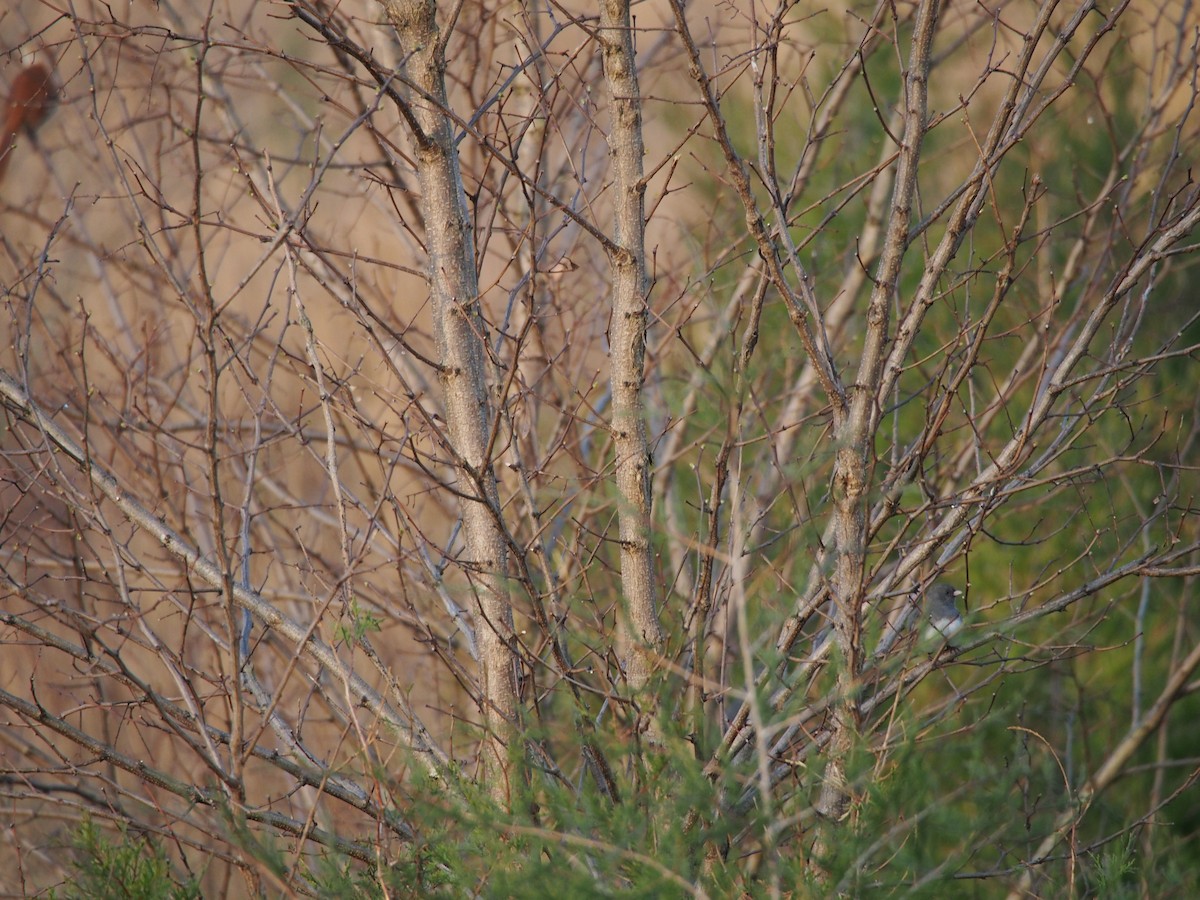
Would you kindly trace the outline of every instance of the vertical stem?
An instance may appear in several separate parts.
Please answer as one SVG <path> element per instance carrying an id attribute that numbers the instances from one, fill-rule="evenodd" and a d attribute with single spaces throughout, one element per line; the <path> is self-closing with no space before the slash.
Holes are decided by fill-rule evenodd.
<path id="1" fill-rule="evenodd" d="M 507 762 L 508 748 L 516 737 L 517 709 L 516 672 L 511 601 L 506 577 L 507 548 L 498 524 L 499 501 L 495 475 L 488 453 L 491 416 L 486 386 L 486 333 L 480 305 L 472 225 L 468 214 L 459 163 L 447 110 L 444 45 L 440 40 L 434 0 L 384 0 L 385 9 L 403 47 L 403 73 L 413 87 L 403 112 L 413 134 L 429 260 L 431 302 L 449 438 L 458 463 L 458 492 L 472 497 L 463 501 L 464 564 L 474 573 L 476 629 L 480 671 L 479 698 L 488 732 L 481 749 L 484 782 L 496 801 L 506 806 L 510 796 Z"/>
<path id="2" fill-rule="evenodd" d="M 861 602 L 867 526 L 866 508 L 873 469 L 874 435 L 882 371 L 888 343 L 890 306 L 907 246 L 920 150 L 925 132 L 930 51 L 937 22 L 938 4 L 932 0 L 923 0 L 917 12 L 905 82 L 905 128 L 891 204 L 888 231 L 867 312 L 867 329 L 860 364 L 844 415 L 835 424 L 836 453 L 833 477 L 834 541 L 832 576 L 835 636 L 842 651 L 843 665 L 838 676 L 838 702 L 834 712 L 834 734 L 830 744 L 826 777 L 815 806 L 822 815 L 837 820 L 847 814 L 850 800 L 844 764 L 854 744 L 859 725 L 856 683 L 862 664 L 861 641 Z"/>
<path id="3" fill-rule="evenodd" d="M 613 176 L 615 247 L 609 253 L 613 285 L 611 328 L 611 379 L 617 482 L 620 499 L 619 520 L 623 605 L 618 638 L 618 655 L 634 694 L 646 687 L 664 639 L 658 617 L 653 552 L 650 542 L 651 483 L 650 474 L 651 456 L 647 437 L 642 393 L 647 315 L 642 117 L 628 0 L 603 0 L 598 33 L 612 122 L 608 138 Z"/>

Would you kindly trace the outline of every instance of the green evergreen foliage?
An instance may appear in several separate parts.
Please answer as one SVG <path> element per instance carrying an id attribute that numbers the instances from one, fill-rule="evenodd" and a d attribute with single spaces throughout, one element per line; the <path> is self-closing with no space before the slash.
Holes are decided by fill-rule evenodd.
<path id="1" fill-rule="evenodd" d="M 76 830 L 73 843 L 76 855 L 72 865 L 77 875 L 70 884 L 55 891 L 54 896 L 67 900 L 198 900 L 202 895 L 196 878 L 177 880 L 169 861 L 158 845 L 147 837 L 134 837 L 123 827 L 118 830 L 119 840 L 111 841 L 92 819 L 86 817 Z"/>

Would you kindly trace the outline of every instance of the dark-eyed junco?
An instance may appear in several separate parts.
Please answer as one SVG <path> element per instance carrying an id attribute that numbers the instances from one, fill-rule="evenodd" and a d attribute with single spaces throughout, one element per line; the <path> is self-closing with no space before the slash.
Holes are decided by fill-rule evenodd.
<path id="1" fill-rule="evenodd" d="M 948 584 L 939 582 L 931 586 L 926 592 L 924 613 L 927 623 L 922 637 L 926 641 L 934 639 L 948 640 L 965 626 L 955 599 L 963 593 Z"/>

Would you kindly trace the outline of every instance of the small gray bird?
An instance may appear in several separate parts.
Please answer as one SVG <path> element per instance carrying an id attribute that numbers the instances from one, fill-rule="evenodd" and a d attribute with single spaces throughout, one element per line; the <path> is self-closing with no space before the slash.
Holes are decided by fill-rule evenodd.
<path id="1" fill-rule="evenodd" d="M 939 582 L 934 584 L 925 593 L 925 613 L 928 623 L 923 634 L 923 639 L 927 641 L 935 639 L 948 640 L 960 631 L 965 626 L 955 599 L 962 595 L 961 591 L 948 584 Z"/>

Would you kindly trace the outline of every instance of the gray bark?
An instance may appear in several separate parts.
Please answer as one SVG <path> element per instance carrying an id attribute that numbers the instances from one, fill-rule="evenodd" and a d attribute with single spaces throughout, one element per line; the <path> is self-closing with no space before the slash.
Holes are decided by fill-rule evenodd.
<path id="1" fill-rule="evenodd" d="M 414 143 L 429 262 L 430 294 L 448 432 L 457 460 L 458 491 L 464 496 L 462 514 L 467 566 L 475 569 L 475 612 L 480 672 L 480 703 L 489 735 L 481 748 L 483 780 L 495 799 L 504 804 L 509 796 L 507 769 L 508 748 L 516 734 L 517 709 L 516 672 L 511 604 L 507 579 L 507 547 L 498 523 L 498 492 L 489 449 L 491 414 L 486 381 L 486 332 L 480 310 L 473 235 L 447 105 L 445 82 L 445 50 L 436 20 L 436 4 L 430 0 L 385 0 L 384 6 L 403 48 L 402 72 L 410 84 L 407 113 Z"/>
<path id="2" fill-rule="evenodd" d="M 636 695 L 647 685 L 664 640 L 656 606 L 655 568 L 650 540 L 651 484 L 651 457 L 646 430 L 643 395 L 644 357 L 647 321 L 647 299 L 641 103 L 627 0 L 605 0 L 601 6 L 601 26 L 598 32 L 612 120 L 608 139 L 613 175 L 615 246 L 609 254 L 613 282 L 610 334 L 614 441 L 617 455 L 616 474 L 620 500 L 619 519 L 623 603 L 617 652 L 630 687 Z"/>

